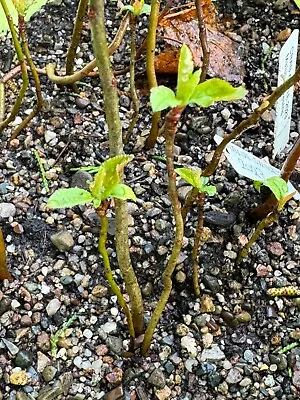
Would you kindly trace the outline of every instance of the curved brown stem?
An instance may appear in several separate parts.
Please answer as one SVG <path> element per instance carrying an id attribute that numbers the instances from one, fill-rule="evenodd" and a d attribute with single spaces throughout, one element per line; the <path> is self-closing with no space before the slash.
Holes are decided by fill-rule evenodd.
<path id="1" fill-rule="evenodd" d="M 182 245 L 184 230 L 184 225 L 181 213 L 181 205 L 178 196 L 176 186 L 176 174 L 174 170 L 174 141 L 178 123 L 183 110 L 184 109 L 178 107 L 170 110 L 166 118 L 166 121 L 164 133 L 166 138 L 165 150 L 168 175 L 168 187 L 169 197 L 172 204 L 173 213 L 175 221 L 175 237 L 172 252 L 162 277 L 164 286 L 163 290 L 146 330 L 142 347 L 142 354 L 146 355 L 150 346 L 153 334 L 163 311 L 169 298 L 172 288 L 172 277 Z"/>
<path id="2" fill-rule="evenodd" d="M 199 29 L 199 37 L 202 49 L 203 56 L 202 57 L 202 62 L 201 71 L 200 82 L 204 82 L 205 81 L 209 65 L 210 59 L 210 52 L 207 39 L 207 34 L 204 16 L 202 7 L 201 0 L 195 0 L 195 3 L 197 14 Z"/>
<path id="3" fill-rule="evenodd" d="M 97 61 L 98 60 L 94 59 L 84 67 L 80 70 L 71 75 L 60 76 L 55 74 L 55 65 L 50 63 L 46 65 L 46 71 L 47 75 L 50 80 L 58 85 L 71 85 L 81 80 L 87 76 L 95 69 L 97 65 Z M 129 13 L 126 13 L 123 19 L 120 24 L 119 28 L 114 39 L 108 48 L 109 52 L 109 55 L 111 55 L 118 49 L 125 34 L 128 26 L 129 20 Z"/>

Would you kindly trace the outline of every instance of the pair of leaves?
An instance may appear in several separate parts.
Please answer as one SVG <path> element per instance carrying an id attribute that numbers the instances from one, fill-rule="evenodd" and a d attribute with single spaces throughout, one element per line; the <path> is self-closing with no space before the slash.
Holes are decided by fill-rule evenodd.
<path id="1" fill-rule="evenodd" d="M 131 188 L 124 184 L 120 183 L 120 177 L 119 175 L 123 169 L 134 157 L 130 155 L 120 155 L 109 159 L 104 162 L 98 167 L 85 167 L 81 169 L 92 172 L 97 172 L 92 183 L 90 185 L 90 191 L 79 188 L 60 189 L 54 192 L 50 197 L 47 204 L 48 208 L 61 208 L 72 207 L 77 205 L 81 205 L 92 202 L 95 208 L 99 207 L 102 201 L 108 198 L 116 198 L 125 200 L 129 199 L 136 200 L 136 197 Z"/>
<path id="2" fill-rule="evenodd" d="M 278 205 L 276 209 L 281 210 L 284 206 L 295 194 L 295 192 L 289 193 L 288 194 L 289 190 L 287 182 L 280 177 L 278 176 L 274 176 L 261 181 L 254 181 L 253 185 L 255 189 L 259 192 L 260 192 L 261 186 L 265 186 L 269 188 L 274 195 L 278 201 Z"/>
<path id="3" fill-rule="evenodd" d="M 200 194 L 201 193 L 205 193 L 211 196 L 215 195 L 216 191 L 216 190 L 215 186 L 211 185 L 207 185 L 209 181 L 209 177 L 201 177 L 201 170 L 195 171 L 197 172 L 190 170 L 192 169 L 184 168 L 179 168 L 175 169 L 175 171 L 180 177 L 186 181 L 195 188 L 197 188 Z"/>
<path id="4" fill-rule="evenodd" d="M 121 12 L 126 11 L 130 11 L 135 16 L 139 16 L 143 14 L 150 14 L 151 10 L 151 6 L 147 4 L 144 3 L 144 0 L 137 0 L 132 4 L 134 5 L 129 5 L 122 7 Z"/>
<path id="5" fill-rule="evenodd" d="M 181 48 L 178 67 L 177 88 L 176 94 L 170 89 L 164 86 L 155 87 L 151 89 L 150 100 L 152 108 L 154 112 L 161 111 L 169 107 L 183 107 L 193 103 L 203 107 L 207 107 L 218 101 L 227 101 L 238 100 L 244 97 L 247 93 L 246 89 L 242 86 L 235 88 L 227 82 L 217 78 L 211 79 L 199 84 L 201 69 L 193 72 L 194 68 L 193 56 L 187 45 L 183 44 Z"/>

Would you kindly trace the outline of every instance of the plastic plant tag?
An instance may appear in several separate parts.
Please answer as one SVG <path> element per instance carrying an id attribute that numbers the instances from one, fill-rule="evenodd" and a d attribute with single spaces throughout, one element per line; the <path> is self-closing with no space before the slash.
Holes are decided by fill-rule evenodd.
<path id="1" fill-rule="evenodd" d="M 294 88 L 292 87 L 280 97 L 276 103 L 276 115 L 274 131 L 274 145 L 273 158 L 284 149 L 289 140 L 291 117 L 293 98 L 293 94 Z M 299 30 L 295 29 L 280 51 L 279 58 L 278 87 L 282 84 L 295 73 L 297 53 Z"/>
<path id="2" fill-rule="evenodd" d="M 255 181 L 263 181 L 271 177 L 280 176 L 280 170 L 276 168 L 236 145 L 231 142 L 226 147 L 224 153 L 229 162 L 238 174 L 239 174 Z M 300 193 L 296 191 L 293 185 L 289 181 L 288 183 L 289 193 L 296 192 L 294 196 L 295 200 L 300 200 Z M 222 142 L 223 138 L 215 134 L 214 139 L 218 145 Z"/>

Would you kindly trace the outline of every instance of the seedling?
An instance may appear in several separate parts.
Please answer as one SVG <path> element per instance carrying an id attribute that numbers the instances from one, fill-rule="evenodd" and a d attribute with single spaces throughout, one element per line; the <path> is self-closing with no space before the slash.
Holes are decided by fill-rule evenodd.
<path id="1" fill-rule="evenodd" d="M 130 187 L 120 182 L 120 174 L 125 166 L 134 158 L 130 155 L 120 155 L 107 160 L 98 167 L 86 167 L 82 169 L 92 172 L 96 172 L 93 182 L 89 184 L 89 190 L 85 190 L 77 187 L 73 188 L 59 189 L 52 194 L 49 199 L 47 205 L 50 208 L 62 208 L 71 207 L 88 203 L 92 203 L 97 210 L 101 220 L 101 224 L 98 248 L 103 260 L 106 277 L 113 291 L 117 297 L 119 304 L 123 309 L 126 316 L 133 346 L 133 341 L 135 334 L 131 313 L 124 299 L 120 289 L 113 276 L 107 251 L 106 246 L 108 227 L 108 220 L 106 214 L 109 204 L 109 199 L 115 198 L 124 200 L 128 199 L 135 200 L 136 198 L 134 193 Z"/>
<path id="2" fill-rule="evenodd" d="M 49 191 L 49 187 L 46 175 L 45 169 L 38 151 L 35 148 L 33 151 L 35 157 L 37 161 L 38 166 L 40 170 L 41 175 L 44 188 L 45 188 L 47 194 Z"/>
<path id="3" fill-rule="evenodd" d="M 295 192 L 288 194 L 289 191 L 287 183 L 281 178 L 276 176 L 275 177 L 271 177 L 263 181 L 254 181 L 254 187 L 258 190 L 260 190 L 261 185 L 267 186 L 270 189 L 277 200 L 277 208 L 268 215 L 259 223 L 251 237 L 248 242 L 243 248 L 240 253 L 237 259 L 237 266 L 247 255 L 249 250 L 253 244 L 258 238 L 265 228 L 271 225 L 279 218 L 279 214 L 285 205 L 295 194 Z"/>
<path id="4" fill-rule="evenodd" d="M 63 325 L 61 329 L 60 329 L 53 335 L 51 335 L 50 340 L 50 347 L 51 355 L 54 357 L 56 357 L 57 351 L 57 344 L 60 339 L 60 338 L 64 337 L 64 335 L 66 331 L 73 323 L 77 318 L 77 315 L 75 314 L 69 318 Z"/>
<path id="5" fill-rule="evenodd" d="M 180 177 L 188 182 L 194 188 L 198 191 L 197 201 L 198 215 L 198 220 L 194 238 L 194 244 L 192 252 L 193 277 L 193 281 L 194 291 L 196 296 L 200 297 L 200 289 L 198 276 L 199 274 L 199 263 L 197 260 L 201 243 L 204 243 L 209 238 L 210 234 L 209 230 L 204 228 L 204 222 L 203 218 L 204 210 L 205 194 L 212 196 L 216 194 L 216 188 L 212 185 L 208 185 L 209 179 L 210 178 L 201 176 L 201 170 L 193 171 L 191 169 L 183 168 L 179 168 L 175 170 L 175 171 Z"/>

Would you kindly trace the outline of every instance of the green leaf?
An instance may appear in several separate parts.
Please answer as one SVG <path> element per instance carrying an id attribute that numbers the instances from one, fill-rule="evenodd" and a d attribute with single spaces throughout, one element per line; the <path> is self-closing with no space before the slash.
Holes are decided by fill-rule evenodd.
<path id="1" fill-rule="evenodd" d="M 127 11 L 129 11 L 133 13 L 134 15 L 134 11 L 135 11 L 133 6 L 132 5 L 128 5 L 123 7 L 120 9 L 120 12 Z"/>
<path id="2" fill-rule="evenodd" d="M 194 65 L 192 53 L 187 45 L 183 43 L 180 53 L 178 69 L 177 86 L 176 98 L 181 101 L 183 105 L 189 105 L 189 100 L 191 96 L 198 84 L 200 79 L 201 69 L 193 73 Z"/>
<path id="3" fill-rule="evenodd" d="M 198 188 L 200 184 L 200 177 L 201 171 L 198 172 L 198 173 L 191 170 L 192 169 L 184 168 L 178 168 L 174 170 L 179 176 L 191 185 L 196 188 Z"/>
<path id="4" fill-rule="evenodd" d="M 300 10 L 300 0 L 294 0 L 295 3 Z"/>
<path id="5" fill-rule="evenodd" d="M 151 5 L 147 4 L 144 4 L 141 10 L 140 14 L 150 14 L 151 10 Z"/>
<path id="6" fill-rule="evenodd" d="M 173 91 L 170 89 L 164 86 L 159 86 L 151 89 L 150 96 L 150 101 L 153 112 L 156 112 L 161 111 L 168 108 L 169 107 L 175 107 L 181 104 L 182 103 L 178 100 L 177 100 L 175 95 Z"/>
<path id="7" fill-rule="evenodd" d="M 253 183 L 254 188 L 260 193 L 261 186 L 263 181 L 255 180 Z"/>
<path id="8" fill-rule="evenodd" d="M 67 188 L 59 189 L 52 194 L 49 199 L 47 203 L 47 207 L 52 208 L 67 208 L 88 203 L 89 202 L 93 201 L 94 197 L 91 193 L 86 190 L 80 188 L 74 187 L 76 188 Z"/>
<path id="9" fill-rule="evenodd" d="M 103 162 L 94 178 L 94 182 L 91 186 L 91 191 L 94 197 L 101 201 L 110 197 L 110 193 L 119 182 L 120 180 L 119 173 L 121 172 L 125 165 L 129 163 L 134 157 L 131 155 L 118 155 Z"/>
<path id="10" fill-rule="evenodd" d="M 217 101 L 229 101 L 238 100 L 246 96 L 247 90 L 242 86 L 236 88 L 231 85 L 227 82 L 218 78 L 214 78 L 198 84 L 190 98 L 190 103 L 194 103 L 198 105 L 198 106 L 207 107 L 211 105 Z"/>
<path id="11" fill-rule="evenodd" d="M 204 185 L 203 188 L 203 192 L 207 193 L 210 196 L 214 196 L 216 193 L 216 187 L 212 185 Z"/>
<path id="12" fill-rule="evenodd" d="M 260 192 L 260 189 L 261 185 L 268 187 L 272 192 L 278 201 L 279 201 L 285 197 L 288 193 L 289 189 L 287 184 L 282 178 L 278 176 L 274 176 L 266 179 L 262 181 L 254 181 L 254 188 Z"/>
<path id="13" fill-rule="evenodd" d="M 110 197 L 125 200 L 131 200 L 136 201 L 136 196 L 132 189 L 128 186 L 124 184 L 117 184 L 113 189 L 110 194 Z"/>

